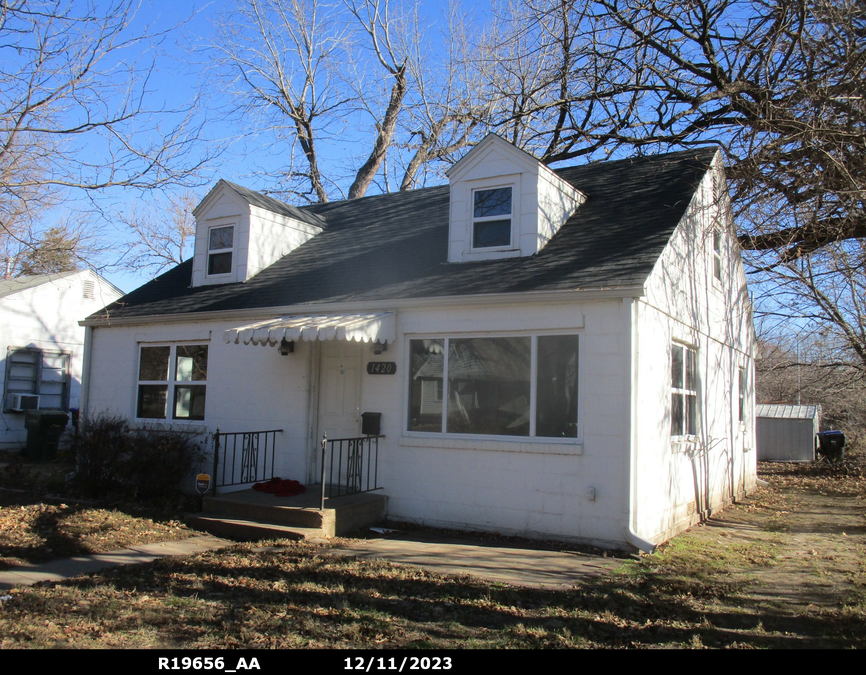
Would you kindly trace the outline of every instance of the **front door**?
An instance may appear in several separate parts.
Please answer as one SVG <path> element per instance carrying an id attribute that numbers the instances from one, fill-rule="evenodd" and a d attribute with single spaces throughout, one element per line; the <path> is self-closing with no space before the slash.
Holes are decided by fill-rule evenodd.
<path id="1" fill-rule="evenodd" d="M 325 432 L 329 439 L 335 439 L 356 437 L 360 436 L 360 396 L 362 351 L 360 342 L 337 340 L 329 340 L 322 342 L 320 375 L 321 379 L 318 427 L 320 439 Z"/>

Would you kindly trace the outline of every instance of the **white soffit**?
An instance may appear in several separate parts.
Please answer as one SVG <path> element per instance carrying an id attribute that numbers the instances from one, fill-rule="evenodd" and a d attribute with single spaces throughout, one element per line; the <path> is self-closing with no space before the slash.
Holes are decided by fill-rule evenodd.
<path id="1" fill-rule="evenodd" d="M 299 315 L 286 316 L 229 329 L 223 332 L 225 343 L 248 344 L 260 346 L 276 346 L 284 339 L 291 341 L 308 340 L 348 340 L 346 341 L 393 343 L 396 335 L 395 316 L 393 312 L 371 313 Z"/>

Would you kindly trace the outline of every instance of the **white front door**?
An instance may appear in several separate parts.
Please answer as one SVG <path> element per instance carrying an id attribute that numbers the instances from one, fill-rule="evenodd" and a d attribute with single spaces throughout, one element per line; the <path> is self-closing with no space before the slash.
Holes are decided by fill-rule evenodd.
<path id="1" fill-rule="evenodd" d="M 329 439 L 351 438 L 360 436 L 360 399 L 362 348 L 361 343 L 341 340 L 329 340 L 322 343 L 320 375 L 321 379 L 318 430 L 319 440 L 325 432 Z"/>

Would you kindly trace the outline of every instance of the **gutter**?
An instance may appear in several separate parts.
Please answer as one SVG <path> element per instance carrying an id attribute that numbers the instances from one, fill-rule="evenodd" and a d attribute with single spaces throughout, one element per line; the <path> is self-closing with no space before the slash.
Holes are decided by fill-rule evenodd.
<path id="1" fill-rule="evenodd" d="M 264 315 L 276 317 L 289 314 L 327 313 L 339 313 L 378 310 L 415 309 L 429 307 L 466 306 L 488 306 L 525 301 L 537 302 L 574 302 L 577 294 L 579 300 L 631 299 L 644 296 L 645 288 L 641 285 L 582 290 L 576 289 L 481 295 L 465 295 L 417 298 L 386 299 L 363 301 L 322 302 L 293 305 L 257 307 L 257 308 L 166 314 L 154 314 L 115 318 L 100 312 L 99 317 L 85 319 L 78 322 L 80 326 L 118 326 L 157 323 L 183 323 L 219 320 L 242 320 L 248 318 L 259 318 Z"/>
<path id="2" fill-rule="evenodd" d="M 629 342 L 627 351 L 630 355 L 630 367 L 627 375 L 629 379 L 627 389 L 630 393 L 630 411 L 629 418 L 630 432 L 628 469 L 628 481 L 627 524 L 625 530 L 625 536 L 628 542 L 640 551 L 650 554 L 657 548 L 657 544 L 637 534 L 637 515 L 638 501 L 637 497 L 638 475 L 638 446 L 639 448 L 637 417 L 638 410 L 637 399 L 637 378 L 639 362 L 639 342 L 637 338 L 638 310 L 638 302 L 633 298 L 623 298 L 623 313 L 628 325 L 627 333 Z"/>

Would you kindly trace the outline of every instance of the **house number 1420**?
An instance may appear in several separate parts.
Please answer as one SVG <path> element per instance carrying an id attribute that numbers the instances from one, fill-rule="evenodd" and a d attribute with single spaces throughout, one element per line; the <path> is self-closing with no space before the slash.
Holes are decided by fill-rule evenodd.
<path id="1" fill-rule="evenodd" d="M 396 373 L 396 362 L 367 362 L 367 373 L 373 375 L 392 375 Z"/>

